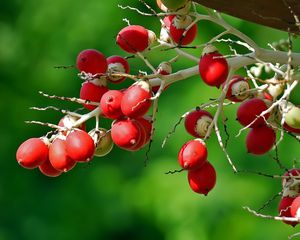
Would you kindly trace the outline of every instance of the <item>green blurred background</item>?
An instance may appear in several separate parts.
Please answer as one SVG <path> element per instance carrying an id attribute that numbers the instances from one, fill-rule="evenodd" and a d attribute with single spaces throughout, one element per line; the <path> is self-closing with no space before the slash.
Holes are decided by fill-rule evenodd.
<path id="1" fill-rule="evenodd" d="M 118 31 L 127 24 L 121 20 L 126 17 L 133 24 L 140 24 L 159 33 L 159 21 L 154 17 L 143 17 L 131 11 L 118 9 L 118 4 L 129 4 L 146 11 L 144 6 L 137 1 L 111 1 L 31 0 L 0 0 L 0 97 L 1 120 L 0 143 L 1 148 L 0 167 L 0 240 L 132 239 L 200 240 L 241 239 L 284 239 L 298 230 L 279 222 L 255 217 L 242 209 L 245 205 L 257 209 L 281 189 L 281 181 L 250 174 L 242 174 L 234 175 L 217 143 L 215 135 L 208 141 L 209 159 L 217 171 L 217 186 L 206 198 L 190 191 L 185 172 L 173 175 L 164 175 L 169 170 L 178 169 L 177 154 L 180 147 L 191 138 L 180 125 L 163 150 L 160 148 L 161 142 L 180 115 L 193 107 L 218 96 L 220 90 L 208 88 L 196 77 L 178 83 L 168 89 L 161 97 L 157 119 L 157 129 L 148 165 L 144 167 L 145 150 L 135 153 L 128 152 L 115 148 L 109 156 L 94 159 L 91 164 L 79 164 L 70 172 L 54 179 L 43 176 L 38 170 L 26 170 L 18 166 L 14 155 L 19 144 L 28 138 L 43 136 L 49 128 L 24 124 L 24 120 L 37 120 L 57 123 L 61 116 L 58 112 L 34 112 L 28 107 L 53 105 L 67 109 L 77 109 L 78 105 L 43 98 L 38 93 L 39 89 L 51 94 L 67 96 L 78 96 L 80 85 L 76 70 L 55 69 L 54 66 L 74 64 L 78 52 L 87 48 L 95 48 L 101 51 L 107 56 L 117 54 L 126 56 L 115 43 L 115 37 Z M 250 169 L 272 174 L 283 174 L 273 159 L 274 151 L 258 158 L 245 153 L 245 133 L 239 138 L 234 137 L 240 127 L 235 121 L 236 106 L 226 108 L 226 113 L 230 135 L 228 150 L 239 169 Z M 230 17 L 226 17 L 234 26 L 249 35 L 263 47 L 272 42 L 287 37 L 286 33 L 263 27 Z M 279 158 L 288 167 L 292 167 L 292 160 L 299 160 L 299 144 L 287 135 L 279 149 Z M 202 21 L 199 25 L 199 36 L 196 43 L 204 43 L 221 31 L 220 27 Z M 163 60 L 170 59 L 175 53 L 157 51 L 147 57 L 156 66 Z M 141 61 L 130 59 L 132 73 L 136 73 L 139 69 L 146 70 Z M 266 207 L 265 213 L 276 215 L 279 198 Z M 194 64 L 181 58 L 174 66 L 175 71 Z M 299 89 L 292 96 L 294 103 L 300 104 Z M 220 45 L 221 52 L 229 53 L 228 47 Z M 294 45 L 296 52 L 300 49 L 299 41 L 295 40 Z M 101 125 L 108 127 L 110 122 L 103 120 Z M 192 51 L 196 56 L 200 56 L 200 50 Z M 155 8 L 155 1 L 147 1 Z M 129 80 L 123 86 L 131 84 Z"/>

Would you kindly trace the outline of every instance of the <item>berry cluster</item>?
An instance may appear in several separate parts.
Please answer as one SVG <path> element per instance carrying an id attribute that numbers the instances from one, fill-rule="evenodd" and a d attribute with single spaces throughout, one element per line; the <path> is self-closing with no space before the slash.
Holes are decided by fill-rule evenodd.
<path id="1" fill-rule="evenodd" d="M 144 147 L 150 140 L 152 128 L 151 119 L 145 115 L 151 106 L 151 87 L 147 81 L 138 81 L 127 89 L 119 90 L 109 90 L 106 85 L 106 81 L 110 81 L 113 83 L 119 83 L 126 79 L 109 75 L 113 72 L 124 73 L 129 73 L 129 64 L 125 59 L 119 56 L 113 56 L 107 59 L 101 52 L 93 49 L 88 49 L 79 53 L 77 60 L 77 67 L 81 73 L 83 73 L 89 77 L 82 85 L 80 92 L 80 97 L 85 108 L 91 111 L 100 108 L 102 112 L 102 116 L 114 120 L 110 131 L 103 128 L 96 128 L 87 133 L 85 123 L 77 124 L 78 118 L 75 113 L 69 113 L 72 115 L 65 115 L 59 122 L 57 126 L 58 132 L 49 139 L 45 137 L 29 139 L 20 145 L 16 155 L 18 163 L 22 166 L 30 169 L 38 167 L 43 174 L 53 177 L 59 176 L 62 172 L 66 172 L 70 170 L 75 166 L 77 162 L 88 162 L 95 156 L 105 156 L 111 151 L 114 143 L 121 148 L 131 151 L 137 151 Z M 98 105 L 91 105 L 94 101 Z M 103 74 L 107 72 L 108 73 L 104 78 Z"/>
<path id="2" fill-rule="evenodd" d="M 45 176 L 55 177 L 59 176 L 62 172 L 66 172 L 70 170 L 75 166 L 77 162 L 87 162 L 91 160 L 94 154 L 95 148 L 93 138 L 86 132 L 76 128 L 65 136 L 63 132 L 55 136 L 51 143 L 47 138 L 30 138 L 21 144 L 17 151 L 16 156 L 18 163 L 23 167 L 30 169 L 38 167 Z"/>
<path id="3" fill-rule="evenodd" d="M 208 87 L 216 87 L 222 92 L 218 99 L 204 104 L 184 114 L 184 123 L 186 131 L 195 138 L 182 145 L 178 154 L 178 160 L 182 170 L 187 170 L 189 185 L 194 192 L 206 195 L 213 189 L 216 183 L 216 171 L 208 159 L 208 151 L 205 143 L 214 129 L 219 143 L 234 171 L 238 171 L 232 163 L 221 136 L 218 127 L 218 119 L 225 105 L 239 103 L 236 120 L 244 127 L 239 131 L 249 129 L 245 145 L 249 154 L 262 155 L 270 151 L 276 143 L 276 132 L 287 132 L 297 138 L 300 133 L 300 108 L 289 101 L 289 95 L 299 80 L 299 76 L 290 74 L 291 66 L 282 63 L 273 66 L 276 73 L 272 79 L 263 80 L 250 74 L 246 77 L 233 74 L 238 68 L 255 63 L 255 51 L 259 50 L 261 59 L 274 58 L 278 52 L 263 51 L 242 33 L 225 24 L 218 14 L 216 18 L 211 15 L 204 18 L 225 27 L 226 31 L 219 36 L 230 33 L 239 37 L 247 43 L 243 44 L 254 52 L 252 57 L 243 58 L 244 65 L 239 62 L 241 56 L 236 56 L 231 59 L 220 53 L 216 47 L 212 45 L 217 38 L 210 40 L 204 47 L 200 59 L 182 50 L 194 41 L 198 31 L 197 22 L 204 16 L 192 11 L 190 0 L 157 0 L 157 5 L 163 12 L 161 22 L 160 36 L 140 25 L 129 25 L 120 30 L 116 39 L 117 45 L 127 53 L 142 60 L 151 70 L 151 74 L 140 72 L 133 76 L 130 71 L 129 57 L 115 56 L 106 57 L 96 49 L 85 49 L 77 55 L 76 66 L 83 81 L 78 98 L 55 97 L 64 100 L 74 101 L 83 105 L 89 112 L 83 115 L 76 112 L 60 111 L 66 114 L 57 125 L 45 124 L 56 129 L 42 138 L 30 138 L 19 146 L 16 157 L 19 164 L 27 169 L 39 168 L 41 172 L 47 176 L 55 177 L 72 169 L 77 163 L 88 162 L 95 156 L 101 157 L 107 155 L 115 145 L 127 151 L 138 151 L 150 143 L 154 132 L 155 116 L 160 95 L 170 84 L 197 74 Z M 279 208 L 279 216 L 298 218 L 299 196 L 298 170 L 292 169 L 283 176 L 283 196 Z M 169 61 L 163 61 L 155 68 L 144 55 L 151 50 L 153 42 L 159 45 L 152 47 L 164 47 L 170 50 L 174 49 L 178 55 Z M 195 67 L 172 73 L 172 63 L 182 56 L 198 63 Z M 99 128 L 99 117 L 112 119 L 111 129 Z M 127 79 L 135 80 L 128 88 L 116 90 L 115 87 Z M 93 117 L 97 120 L 95 128 L 88 131 L 84 123 Z M 217 110 L 215 114 L 206 110 L 216 104 Z M 285 222 L 294 225 L 298 222 L 289 219 Z M 148 114 L 152 106 L 152 115 Z M 263 85 L 256 82 L 264 82 Z"/>
<path id="4" fill-rule="evenodd" d="M 208 155 L 206 146 L 203 140 L 199 138 L 189 141 L 182 146 L 178 154 L 178 160 L 180 165 L 184 170 L 188 170 L 188 181 L 191 188 L 194 192 L 206 195 L 212 190 L 215 185 L 216 181 L 216 173 L 214 167 L 207 160 L 207 155 Z"/>

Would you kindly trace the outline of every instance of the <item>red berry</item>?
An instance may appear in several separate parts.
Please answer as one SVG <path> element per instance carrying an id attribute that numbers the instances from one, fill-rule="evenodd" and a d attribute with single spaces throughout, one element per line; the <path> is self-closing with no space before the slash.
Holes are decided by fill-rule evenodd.
<path id="1" fill-rule="evenodd" d="M 127 117 L 135 118 L 143 116 L 148 111 L 151 106 L 151 100 L 150 102 L 151 94 L 151 88 L 148 82 L 144 81 L 140 81 L 128 88 L 125 92 L 122 99 L 121 105 L 121 109 L 124 115 L 129 116 Z"/>
<path id="2" fill-rule="evenodd" d="M 72 129 L 72 128 L 74 124 L 79 118 L 73 116 L 67 115 L 66 115 L 62 118 L 61 119 L 58 124 L 59 126 L 69 128 L 67 129 Z M 85 131 L 86 127 L 85 123 L 82 123 L 81 125 L 76 128 L 78 128 Z M 68 131 L 63 131 L 62 133 L 63 135 L 67 135 Z"/>
<path id="3" fill-rule="evenodd" d="M 195 38 L 197 34 L 198 29 L 196 24 L 193 24 L 186 32 L 187 26 L 188 28 L 193 21 L 193 19 L 189 16 L 187 15 L 183 17 L 181 16 L 173 16 L 171 17 L 172 21 L 172 23 L 170 26 L 170 35 L 174 42 L 178 44 L 179 45 L 187 45 L 191 43 Z M 185 35 L 182 34 L 186 33 L 185 34 Z"/>
<path id="4" fill-rule="evenodd" d="M 213 119 L 212 115 L 208 112 L 204 110 L 197 110 L 190 112 L 185 118 L 185 128 L 188 133 L 195 137 L 202 138 L 204 138 L 207 132 L 209 126 L 213 120 Z"/>
<path id="5" fill-rule="evenodd" d="M 204 55 L 202 57 L 199 62 L 199 72 L 202 79 L 207 85 L 212 86 L 220 87 L 226 80 L 228 73 L 228 64 L 226 60 L 223 56 L 223 55 L 218 52 L 212 52 Z"/>
<path id="6" fill-rule="evenodd" d="M 109 118 L 113 119 L 117 119 L 123 116 L 123 114 L 121 110 L 121 102 L 123 97 L 123 93 L 121 91 L 117 90 L 108 90 L 102 97 L 100 103 L 100 108 L 101 108 L 104 115 Z"/>
<path id="7" fill-rule="evenodd" d="M 109 90 L 107 87 L 103 86 L 98 86 L 91 82 L 84 82 L 82 85 L 80 92 L 80 97 L 81 99 L 93 102 L 100 102 L 101 99 L 104 94 L 105 93 Z M 87 104 L 83 104 L 83 106 L 89 110 L 93 110 L 98 107 L 96 106 Z"/>
<path id="8" fill-rule="evenodd" d="M 21 144 L 18 149 L 16 153 L 16 158 L 18 162 L 22 167 L 30 169 L 36 168 L 48 159 L 48 155 L 49 151 L 48 147 L 44 140 L 40 138 L 30 138 Z"/>
<path id="9" fill-rule="evenodd" d="M 189 184 L 191 188 L 194 192 L 206 195 L 214 188 L 216 181 L 216 173 L 214 168 L 207 160 L 206 162 L 201 168 L 193 170 L 189 170 L 188 173 L 188 178 Z"/>
<path id="10" fill-rule="evenodd" d="M 134 147 L 139 143 L 141 136 L 140 129 L 136 121 L 128 119 L 117 120 L 112 126 L 111 131 L 111 136 L 114 143 L 121 148 L 130 149 Z"/>
<path id="11" fill-rule="evenodd" d="M 86 162 L 90 161 L 93 157 L 93 156 L 95 149 L 94 142 L 90 135 L 86 132 L 81 130 L 75 130 L 68 134 L 68 135 L 66 139 L 66 151 L 69 157 L 73 160 L 77 162 Z"/>
<path id="12" fill-rule="evenodd" d="M 135 120 L 137 121 L 142 125 L 145 130 L 146 134 L 146 138 L 145 143 L 144 145 L 148 143 L 150 141 L 152 128 L 151 119 L 150 117 L 144 117 L 146 116 L 138 118 Z"/>
<path id="13" fill-rule="evenodd" d="M 140 137 L 140 138 L 136 145 L 132 147 L 129 149 L 127 150 L 136 151 L 137 151 L 144 147 L 145 143 L 146 145 L 147 138 L 147 134 L 146 130 L 143 125 L 140 121 L 136 120 L 131 120 L 134 121 L 137 125 L 139 129 Z"/>
<path id="14" fill-rule="evenodd" d="M 245 101 L 240 105 L 237 111 L 237 119 L 243 126 L 247 126 L 257 118 L 257 119 L 251 126 L 252 127 L 257 127 L 263 125 L 265 125 L 265 121 L 264 118 L 268 119 L 270 115 L 269 113 L 265 114 L 263 119 L 263 117 L 256 118 L 264 111 L 268 109 L 268 108 L 265 102 L 261 99 L 257 98 L 253 98 Z"/>
<path id="15" fill-rule="evenodd" d="M 52 166 L 56 169 L 60 171 L 66 172 L 72 169 L 76 164 L 76 162 L 67 154 L 66 147 L 66 141 L 62 139 L 58 138 L 56 138 L 52 143 L 49 148 L 49 159 Z"/>
<path id="16" fill-rule="evenodd" d="M 127 60 L 124 58 L 120 56 L 112 56 L 107 59 L 108 65 L 108 72 L 112 74 L 115 73 L 129 73 L 130 69 L 130 67 Z M 124 77 L 114 76 L 110 76 L 107 78 L 110 82 L 115 83 L 119 83 L 123 82 L 126 78 Z"/>
<path id="17" fill-rule="evenodd" d="M 300 196 L 299 196 L 295 198 L 292 203 L 291 206 L 290 212 L 292 217 L 294 217 L 299 218 L 300 216 L 300 209 L 299 211 L 300 205 Z"/>
<path id="18" fill-rule="evenodd" d="M 273 129 L 266 126 L 259 126 L 261 127 L 252 128 L 249 132 L 246 139 L 246 144 L 248 152 L 257 155 L 262 155 L 268 152 L 272 148 L 275 143 L 276 139 L 276 134 L 274 130 Z"/>
<path id="19" fill-rule="evenodd" d="M 180 164 L 182 168 L 188 170 L 195 169 L 199 168 L 203 166 L 207 159 L 207 155 L 208 155 L 206 146 L 203 140 L 199 139 L 196 139 L 189 141 L 182 146 L 179 152 L 178 157 L 179 164 Z"/>
<path id="20" fill-rule="evenodd" d="M 129 53 L 133 53 L 142 52 L 148 48 L 155 38 L 155 34 L 152 32 L 141 26 L 137 25 L 132 25 L 124 28 L 118 33 L 117 39 L 116 41 L 119 46 L 125 51 Z"/>
<path id="21" fill-rule="evenodd" d="M 54 168 L 51 164 L 49 160 L 46 161 L 42 164 L 39 166 L 39 170 L 46 176 L 51 177 L 56 177 L 60 175 L 61 175 L 62 172 Z"/>
<path id="22" fill-rule="evenodd" d="M 226 94 L 226 98 L 234 102 L 240 102 L 248 98 L 250 93 L 245 91 L 250 90 L 250 86 L 247 80 L 240 76 L 234 76 L 229 85 L 228 90 Z"/>
<path id="23" fill-rule="evenodd" d="M 86 49 L 79 53 L 77 57 L 77 67 L 80 71 L 84 71 L 84 72 L 93 74 L 98 74 L 105 73 L 107 69 L 107 62 L 105 56 L 100 52 L 94 49 Z"/>
<path id="24" fill-rule="evenodd" d="M 292 217 L 291 212 L 291 206 L 295 198 L 287 197 L 283 197 L 280 202 L 278 209 L 280 218 L 281 217 Z M 299 223 L 298 222 L 284 221 L 283 222 L 294 227 L 295 226 Z"/>

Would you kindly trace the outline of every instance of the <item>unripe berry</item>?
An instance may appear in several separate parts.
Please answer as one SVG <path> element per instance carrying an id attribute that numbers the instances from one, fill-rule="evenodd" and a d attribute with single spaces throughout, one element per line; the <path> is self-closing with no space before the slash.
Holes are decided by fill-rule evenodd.
<path id="1" fill-rule="evenodd" d="M 285 88 L 285 83 L 281 83 L 276 79 L 268 79 L 264 81 L 269 84 L 266 90 L 269 95 L 270 95 L 272 99 L 276 99 L 278 96 L 282 94 Z"/>
<path id="2" fill-rule="evenodd" d="M 260 126 L 265 125 L 265 121 L 264 118 L 268 119 L 270 115 L 269 113 L 265 114 L 264 117 L 265 118 L 261 117 L 257 118 L 262 112 L 268 109 L 267 104 L 261 99 L 257 98 L 253 98 L 245 101 L 240 105 L 237 111 L 237 119 L 243 126 L 247 126 L 248 125 L 256 119 L 256 120 L 250 127 L 254 128 Z"/>
<path id="3" fill-rule="evenodd" d="M 125 92 L 122 99 L 121 105 L 121 109 L 124 115 L 133 118 L 135 118 L 143 116 L 148 111 L 151 106 L 151 100 L 150 102 L 151 94 L 151 88 L 148 82 L 144 81 L 139 81 L 128 88 Z"/>
<path id="4" fill-rule="evenodd" d="M 56 169 L 60 171 L 66 172 L 72 169 L 76 164 L 76 163 L 68 154 L 66 150 L 66 142 L 64 139 L 56 138 L 52 143 L 49 148 L 49 159 L 52 166 Z"/>
<path id="5" fill-rule="evenodd" d="M 39 166 L 39 168 L 40 172 L 44 174 L 45 176 L 52 177 L 56 177 L 62 174 L 62 171 L 60 171 L 54 168 L 51 164 L 49 160 L 47 160 Z"/>
<path id="6" fill-rule="evenodd" d="M 94 129 L 89 132 L 89 134 L 93 139 L 96 146 L 94 156 L 101 157 L 102 157 L 110 153 L 113 148 L 113 144 L 114 146 L 111 136 L 111 132 L 103 128 L 96 129 Z"/>
<path id="7" fill-rule="evenodd" d="M 248 152 L 257 155 L 262 155 L 268 152 L 272 148 L 275 143 L 276 139 L 276 134 L 274 130 L 273 129 L 266 126 L 259 126 L 261 127 L 256 127 L 251 129 L 248 134 L 246 140 L 246 144 Z"/>
<path id="8" fill-rule="evenodd" d="M 102 97 L 100 103 L 100 107 L 103 113 L 107 118 L 116 119 L 117 119 L 123 116 L 123 114 L 121 110 L 121 103 L 123 96 L 123 92 L 122 92 L 118 90 L 108 90 Z"/>
<path id="9" fill-rule="evenodd" d="M 187 15 L 183 16 L 177 15 L 171 17 L 172 21 L 172 23 L 170 26 L 170 35 L 174 42 L 178 44 L 179 45 L 187 45 L 191 43 L 195 38 L 197 34 L 198 29 L 196 24 L 193 24 L 186 32 L 187 26 L 188 28 L 193 21 L 193 19 L 189 16 Z"/>
<path id="10" fill-rule="evenodd" d="M 204 138 L 211 123 L 212 123 L 213 119 L 212 115 L 208 112 L 204 110 L 197 110 L 197 109 L 187 114 L 189 115 L 187 115 L 185 118 L 185 128 L 188 133 L 195 137 L 202 138 Z"/>
<path id="11" fill-rule="evenodd" d="M 137 25 L 131 25 L 122 29 L 118 34 L 116 42 L 123 50 L 129 53 L 133 53 L 142 52 L 148 48 L 156 39 L 155 34 L 151 31 L 141 26 Z"/>
<path id="12" fill-rule="evenodd" d="M 202 79 L 207 85 L 212 86 L 220 87 L 226 80 L 228 75 L 228 64 L 226 60 L 223 56 L 223 55 L 216 51 L 218 50 L 210 45 L 203 50 L 203 54 L 199 62 L 199 72 Z"/>
<path id="13" fill-rule="evenodd" d="M 83 71 L 87 73 L 96 74 L 101 74 L 106 72 L 108 66 L 107 63 L 105 56 L 100 52 L 94 49 L 86 49 L 79 53 L 77 57 L 77 67 L 79 71 Z"/>
<path id="14" fill-rule="evenodd" d="M 228 88 L 226 95 L 226 98 L 234 102 L 240 102 L 244 100 L 249 97 L 250 93 L 246 91 L 250 90 L 250 86 L 247 80 L 240 76 L 235 76 L 231 81 Z"/>
<path id="15" fill-rule="evenodd" d="M 285 123 L 290 127 L 295 129 L 300 130 L 300 108 L 297 106 L 292 105 L 294 104 L 290 104 L 288 107 L 288 111 L 285 116 Z"/>
<path id="16" fill-rule="evenodd" d="M 109 89 L 105 86 L 98 86 L 91 82 L 84 82 L 82 85 L 80 92 L 80 98 L 84 100 L 95 102 L 100 102 L 101 99 L 105 92 L 106 93 Z M 96 106 L 87 104 L 83 104 L 83 106 L 89 110 L 93 110 L 98 107 Z"/>
<path id="17" fill-rule="evenodd" d="M 129 73 L 130 69 L 130 67 L 127 60 L 124 58 L 120 56 L 112 56 L 108 58 L 107 57 L 108 69 L 108 73 L 112 74 L 115 73 Z M 107 80 L 108 79 L 111 83 L 119 83 L 123 82 L 126 78 L 127 77 L 113 76 L 108 76 Z"/>
<path id="18" fill-rule="evenodd" d="M 189 170 L 188 173 L 188 178 L 189 184 L 191 188 L 194 192 L 206 195 L 214 188 L 216 181 L 216 172 L 213 166 L 207 161 L 206 162 L 201 168 L 194 170 Z"/>
<path id="19" fill-rule="evenodd" d="M 32 169 L 37 167 L 43 163 L 44 162 L 48 160 L 48 155 L 49 151 L 46 139 L 38 138 L 30 138 L 21 144 L 18 149 L 16 153 L 16 158 L 19 164 L 23 167 L 28 169 Z"/>
<path id="20" fill-rule="evenodd" d="M 68 135 L 66 139 L 66 151 L 69 157 L 71 157 L 73 161 L 80 162 L 86 162 L 90 161 L 93 157 L 93 156 L 95 149 L 94 142 L 90 135 L 86 132 L 78 129 L 79 130 L 75 130 L 68 134 Z"/>
<path id="21" fill-rule="evenodd" d="M 141 136 L 140 133 L 140 129 L 136 122 L 134 120 L 126 119 L 122 119 L 117 121 L 112 125 L 111 132 L 111 136 L 114 143 L 121 148 L 130 149 L 136 146 L 140 140 Z"/>
<path id="22" fill-rule="evenodd" d="M 182 146 L 178 154 L 178 161 L 182 168 L 188 170 L 197 169 L 203 166 L 207 159 L 207 149 L 205 144 L 203 140 L 199 139 L 195 139 L 189 141 Z"/>
<path id="23" fill-rule="evenodd" d="M 278 209 L 280 218 L 281 217 L 292 217 L 291 212 L 291 206 L 295 198 L 287 197 L 283 197 L 280 202 Z M 284 221 L 283 222 L 294 227 L 298 224 L 298 222 Z"/>

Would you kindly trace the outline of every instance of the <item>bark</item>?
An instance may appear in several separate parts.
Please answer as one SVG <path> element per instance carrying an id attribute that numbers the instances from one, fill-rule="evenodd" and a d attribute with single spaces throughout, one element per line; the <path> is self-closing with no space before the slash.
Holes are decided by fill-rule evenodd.
<path id="1" fill-rule="evenodd" d="M 285 31 L 289 31 L 299 35 L 300 33 L 300 22 L 297 20 L 295 20 L 295 16 L 300 18 L 300 0 L 192 0 L 202 5 L 219 11 L 239 18 L 263 25 L 278 29 Z"/>

